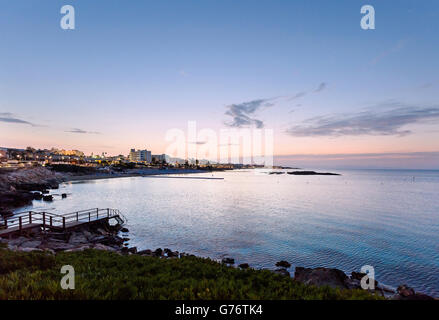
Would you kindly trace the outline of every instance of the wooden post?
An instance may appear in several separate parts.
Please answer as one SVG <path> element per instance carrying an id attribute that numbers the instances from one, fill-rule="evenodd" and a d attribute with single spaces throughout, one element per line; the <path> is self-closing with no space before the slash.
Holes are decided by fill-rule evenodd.
<path id="1" fill-rule="evenodd" d="M 97 220 L 99 217 L 99 209 L 97 209 Z"/>
<path id="2" fill-rule="evenodd" d="M 108 207 L 107 209 L 107 216 L 109 219 L 110 216 L 110 212 L 109 214 L 110 211 Z"/>
<path id="3" fill-rule="evenodd" d="M 53 224 L 52 221 L 52 217 L 51 215 L 49 221 L 50 219 L 50 226 L 51 228 Z"/>
<path id="4" fill-rule="evenodd" d="M 32 213 L 30 210 L 29 215 L 29 224 L 33 223 L 32 222 Z"/>
<path id="5" fill-rule="evenodd" d="M 89 212 L 89 223 L 91 220 L 91 212 Z"/>
<path id="6" fill-rule="evenodd" d="M 4 217 L 4 222 L 6 230 L 8 227 L 7 219 L 8 218 Z"/>
<path id="7" fill-rule="evenodd" d="M 63 217 L 63 229 L 64 231 L 66 227 L 65 218 L 66 217 Z"/>
<path id="8" fill-rule="evenodd" d="M 45 212 L 41 213 L 43 214 L 43 228 L 44 232 L 46 229 L 45 225 L 46 226 L 45 216 Z"/>
<path id="9" fill-rule="evenodd" d="M 78 222 L 79 220 L 79 214 L 80 213 L 76 212 L 76 218 Z"/>
<path id="10" fill-rule="evenodd" d="M 19 229 L 21 232 L 22 228 L 22 218 L 20 215 L 19 220 Z"/>

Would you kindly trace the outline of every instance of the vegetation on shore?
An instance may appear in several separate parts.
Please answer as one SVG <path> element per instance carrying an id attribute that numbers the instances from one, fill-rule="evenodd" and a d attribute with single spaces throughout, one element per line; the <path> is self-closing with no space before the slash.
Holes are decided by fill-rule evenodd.
<path id="1" fill-rule="evenodd" d="M 338 290 L 327 287 L 317 287 L 304 285 L 290 278 L 265 270 L 242 270 L 229 267 L 211 260 L 190 256 L 177 259 L 164 259 L 134 255 L 120 255 L 116 253 L 91 249 L 80 252 L 61 252 L 55 255 L 42 252 L 18 252 L 0 248 L 0 299 L 227 299 L 327 299 L 331 300 L 350 299 L 382 299 L 362 290 Z M 63 276 L 60 272 L 62 265 L 72 265 L 75 270 L 75 290 L 63 290 L 60 285 L 60 281 Z"/>

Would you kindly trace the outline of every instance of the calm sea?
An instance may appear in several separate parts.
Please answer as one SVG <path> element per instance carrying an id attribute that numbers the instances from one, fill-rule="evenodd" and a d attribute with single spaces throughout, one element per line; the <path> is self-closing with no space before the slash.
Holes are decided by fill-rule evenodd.
<path id="1" fill-rule="evenodd" d="M 233 257 L 237 263 L 247 262 L 254 268 L 274 268 L 274 264 L 281 259 L 289 261 L 295 266 L 314 267 L 322 266 L 339 268 L 348 273 L 359 270 L 364 265 L 374 266 L 377 280 L 388 285 L 395 286 L 405 283 L 422 292 L 439 296 L 439 171 L 381 170 L 337 170 L 343 176 L 310 176 L 272 175 L 249 170 L 190 175 L 200 177 L 223 177 L 224 180 L 190 179 L 183 178 L 144 177 L 113 179 L 64 184 L 52 193 L 67 192 L 70 196 L 62 201 L 58 196 L 53 203 L 34 202 L 32 209 L 64 213 L 96 207 L 105 208 L 119 208 L 128 219 L 130 245 L 143 249 L 168 248 L 214 258 Z"/>

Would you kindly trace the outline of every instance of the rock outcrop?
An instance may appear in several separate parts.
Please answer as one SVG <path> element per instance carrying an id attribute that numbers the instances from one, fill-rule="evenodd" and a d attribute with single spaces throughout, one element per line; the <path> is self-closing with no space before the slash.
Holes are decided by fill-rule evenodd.
<path id="1" fill-rule="evenodd" d="M 4 215 L 4 213 L 16 208 L 30 205 L 34 199 L 41 199 L 43 194 L 49 189 L 58 189 L 59 183 L 65 180 L 65 178 L 63 174 L 53 172 L 43 167 L 36 167 L 34 168 L 29 168 L 13 170 L 2 170 L 0 173 L 0 214 Z"/>
<path id="2" fill-rule="evenodd" d="M 340 288 L 345 289 L 349 288 L 349 279 L 346 274 L 342 271 L 338 269 L 322 268 L 316 268 L 314 269 L 310 268 L 296 267 L 294 277 L 296 280 L 305 284 L 319 286 L 329 286 L 333 288 Z"/>

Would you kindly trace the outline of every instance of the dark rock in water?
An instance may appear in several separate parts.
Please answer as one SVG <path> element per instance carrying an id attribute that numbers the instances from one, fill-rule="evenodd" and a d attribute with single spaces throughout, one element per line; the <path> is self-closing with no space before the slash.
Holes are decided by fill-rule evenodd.
<path id="1" fill-rule="evenodd" d="M 413 288 L 409 287 L 408 286 L 404 284 L 404 285 L 399 286 L 397 289 L 398 294 L 402 296 L 403 297 L 407 297 L 415 294 L 415 290 Z"/>
<path id="2" fill-rule="evenodd" d="M 126 237 L 124 237 L 122 238 L 124 242 L 130 241 L 130 238 Z"/>
<path id="3" fill-rule="evenodd" d="M 67 194 L 65 193 L 64 192 L 61 196 L 63 199 L 67 198 Z"/>
<path id="4" fill-rule="evenodd" d="M 163 255 L 163 250 L 160 248 L 159 248 L 155 250 L 154 253 L 155 256 L 159 257 Z"/>
<path id="5" fill-rule="evenodd" d="M 227 264 L 234 264 L 235 262 L 236 261 L 232 258 L 223 258 L 222 261 L 222 263 Z"/>
<path id="6" fill-rule="evenodd" d="M 291 266 L 292 265 L 288 262 L 283 260 L 281 261 L 280 261 L 275 264 L 277 267 L 290 268 Z"/>
<path id="7" fill-rule="evenodd" d="M 295 171 L 291 172 L 287 172 L 288 174 L 293 175 L 333 175 L 338 176 L 341 174 L 332 173 L 324 172 L 326 173 L 321 173 L 313 171 Z"/>
<path id="8" fill-rule="evenodd" d="M 170 249 L 169 248 L 165 248 L 164 251 L 164 252 L 167 256 L 168 257 L 178 257 L 178 252 L 174 252 Z"/>
<path id="9" fill-rule="evenodd" d="M 43 201 L 50 201 L 48 202 L 53 201 L 53 196 L 51 195 L 46 195 L 44 196 L 43 197 Z"/>
<path id="10" fill-rule="evenodd" d="M 248 269 L 249 268 L 249 264 L 247 263 L 241 263 L 243 264 L 239 264 L 239 268 L 244 269 Z"/>
<path id="11" fill-rule="evenodd" d="M 435 300 L 434 298 L 422 293 L 416 293 L 414 289 L 406 285 L 402 285 L 397 288 L 398 297 L 397 295 L 396 299 L 399 300 Z"/>
<path id="12" fill-rule="evenodd" d="M 128 249 L 128 252 L 131 253 L 136 254 L 137 252 L 137 247 L 132 247 Z"/>
<path id="13" fill-rule="evenodd" d="M 42 194 L 49 194 L 49 190 L 42 190 L 42 192 L 41 190 Z"/>
<path id="14" fill-rule="evenodd" d="M 280 269 L 276 269 L 274 272 L 274 273 L 284 276 L 290 277 L 290 273 L 284 268 L 278 268 Z"/>
<path id="15" fill-rule="evenodd" d="M 349 279 L 344 272 L 338 269 L 322 268 L 316 268 L 314 269 L 310 268 L 296 267 L 294 276 L 296 280 L 305 284 L 319 286 L 323 286 L 327 285 L 333 288 L 349 288 Z"/>
<path id="16" fill-rule="evenodd" d="M 152 251 L 148 249 L 146 250 L 138 251 L 137 254 L 140 255 L 145 255 L 150 256 L 152 255 Z"/>
<path id="17" fill-rule="evenodd" d="M 33 199 L 36 200 L 42 200 L 43 196 L 42 193 L 38 192 L 36 192 L 31 195 L 33 195 Z"/>
<path id="18" fill-rule="evenodd" d="M 178 252 L 173 252 L 171 251 L 167 253 L 167 256 L 171 258 L 176 257 L 178 257 L 179 253 L 178 255 Z"/>
<path id="19" fill-rule="evenodd" d="M 126 228 L 124 227 L 120 229 L 120 231 L 126 233 L 130 231 Z"/>

